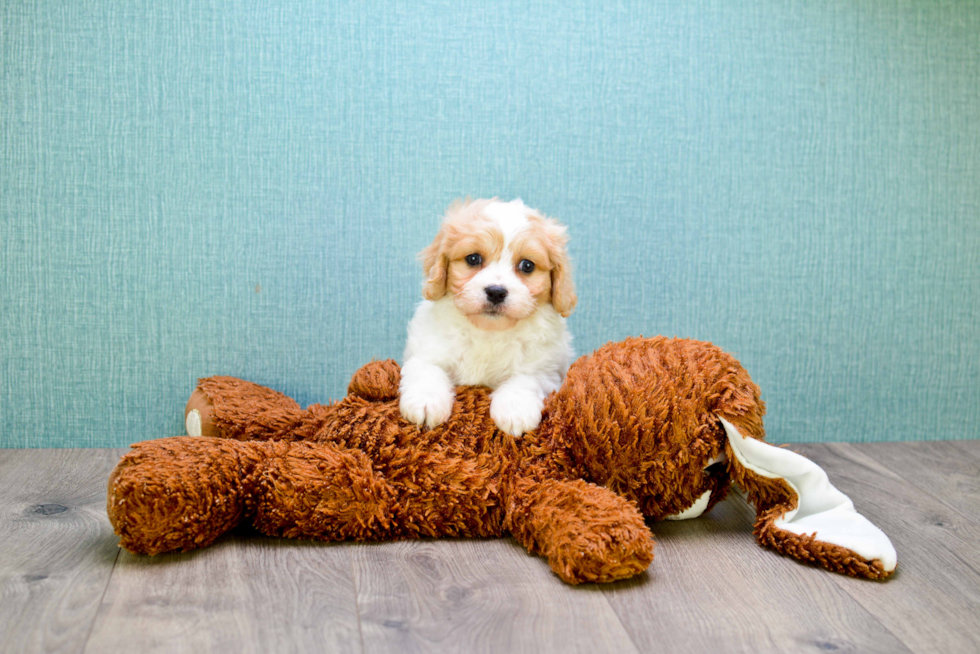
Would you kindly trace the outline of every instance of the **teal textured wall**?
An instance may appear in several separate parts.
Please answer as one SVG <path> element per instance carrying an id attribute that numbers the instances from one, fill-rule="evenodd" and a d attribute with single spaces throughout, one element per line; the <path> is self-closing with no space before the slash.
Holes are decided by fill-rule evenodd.
<path id="1" fill-rule="evenodd" d="M 342 395 L 353 369 L 372 358 L 399 357 L 422 277 L 414 256 L 434 234 L 442 208 L 458 195 L 518 197 L 569 224 L 581 301 L 570 322 L 580 353 L 628 335 L 678 334 L 712 341 L 737 355 L 763 389 L 774 441 L 980 438 L 980 2 L 703 0 L 688 2 L 334 2 L 291 0 L 277 3 L 77 0 L 3 3 L 0 13 L 0 408 L 3 446 L 114 446 L 182 431 L 181 409 L 197 377 L 223 372 L 271 385 L 308 403 Z"/>

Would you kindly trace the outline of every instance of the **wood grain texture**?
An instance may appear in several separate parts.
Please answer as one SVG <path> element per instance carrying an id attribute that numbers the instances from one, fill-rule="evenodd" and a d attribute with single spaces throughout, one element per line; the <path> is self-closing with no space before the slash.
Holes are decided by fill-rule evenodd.
<path id="1" fill-rule="evenodd" d="M 834 582 L 915 652 L 980 652 L 980 525 L 935 496 L 944 493 L 936 471 L 927 471 L 934 465 L 950 470 L 960 465 L 944 458 L 930 463 L 917 448 L 895 448 L 900 454 L 879 458 L 880 449 L 866 444 L 822 444 L 818 445 L 794 445 L 793 449 L 812 459 L 825 469 L 834 485 L 853 499 L 856 508 L 888 534 L 898 553 L 898 568 L 892 579 L 885 583 L 854 583 L 849 579 L 832 576 Z"/>
<path id="2" fill-rule="evenodd" d="M 568 586 L 551 573 L 544 560 L 530 555 L 511 538 L 492 540 L 431 540 L 357 545 L 354 551 L 354 565 L 357 582 L 360 621 L 365 652 L 637 652 L 627 633 L 596 585 Z"/>
<path id="3" fill-rule="evenodd" d="M 965 518 L 980 525 L 980 441 L 946 441 L 942 442 L 882 443 L 861 445 L 860 451 L 880 462 L 914 486 L 957 511 Z"/>
<path id="4" fill-rule="evenodd" d="M 823 652 L 827 651 L 906 652 L 904 645 L 836 584 L 832 573 L 805 566 L 758 546 L 752 534 L 754 510 L 734 494 L 707 515 L 692 521 L 650 523 L 659 546 L 648 577 L 606 586 L 602 589 L 641 651 L 780 652 Z M 851 584 L 868 584 L 862 580 L 844 578 Z"/>
<path id="5" fill-rule="evenodd" d="M 111 450 L 0 450 L 0 652 L 78 652 L 82 650 L 113 568 L 118 549 L 105 512 L 106 480 L 121 451 Z"/>
<path id="6" fill-rule="evenodd" d="M 975 440 L 944 441 L 944 443 L 959 452 L 962 456 L 969 457 L 977 461 L 980 461 L 980 439 Z"/>
<path id="7" fill-rule="evenodd" d="M 0 450 L 0 652 L 158 652 L 180 651 L 249 652 L 338 651 L 348 652 L 533 651 L 691 651 L 736 652 L 801 651 L 977 652 L 980 648 L 980 538 L 976 507 L 979 443 L 793 445 L 824 468 L 834 484 L 852 498 L 859 509 L 892 538 L 900 557 L 895 577 L 883 583 L 853 579 L 805 566 L 758 547 L 751 534 L 753 510 L 735 496 L 696 521 L 651 524 L 658 542 L 654 563 L 644 575 L 618 584 L 571 587 L 558 580 L 540 557 L 530 556 L 511 539 L 409 541 L 378 544 L 328 544 L 267 538 L 241 530 L 198 552 L 151 557 L 120 553 L 104 513 L 105 481 L 122 450 Z"/>
<path id="8" fill-rule="evenodd" d="M 228 535 L 212 546 L 195 552 L 148 557 L 122 552 L 88 643 L 87 652 L 299 652 L 303 651 L 358 652 L 360 648 L 349 546 L 268 538 L 248 533 Z"/>

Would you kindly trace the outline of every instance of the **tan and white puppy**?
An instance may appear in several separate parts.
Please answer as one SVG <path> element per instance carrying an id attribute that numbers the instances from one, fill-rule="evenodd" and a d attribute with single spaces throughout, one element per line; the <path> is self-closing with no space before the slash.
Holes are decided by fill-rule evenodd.
<path id="1" fill-rule="evenodd" d="M 437 237 L 420 255 L 426 275 L 422 301 L 409 325 L 400 390 L 400 410 L 405 420 L 433 427 L 450 418 L 457 385 L 485 385 L 491 388 L 491 416 L 499 429 L 517 437 L 539 425 L 545 397 L 560 387 L 574 354 L 565 321 L 577 302 L 566 247 L 566 227 L 517 201 L 467 200 L 450 205 Z"/>

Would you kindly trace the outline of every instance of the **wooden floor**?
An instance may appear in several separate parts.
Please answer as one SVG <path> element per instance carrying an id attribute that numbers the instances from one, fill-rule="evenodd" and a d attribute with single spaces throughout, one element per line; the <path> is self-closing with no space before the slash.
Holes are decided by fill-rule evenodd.
<path id="1" fill-rule="evenodd" d="M 891 537 L 899 555 L 899 569 L 888 583 L 852 579 L 802 565 L 758 547 L 751 536 L 753 511 L 735 496 L 706 516 L 690 522 L 652 524 L 658 545 L 652 567 L 640 577 L 614 584 L 570 587 L 551 575 L 544 560 L 527 555 L 513 540 L 442 540 L 376 544 L 330 544 L 270 539 L 240 530 L 204 550 L 182 555 L 135 556 L 119 549 L 104 510 L 106 478 L 123 450 L 0 450 L 0 652 L 70 651 L 75 652 L 435 652 L 728 652 L 856 651 L 861 652 L 980 652 L 980 441 L 938 443 L 797 445 L 792 447 L 820 464 L 857 507 Z"/>

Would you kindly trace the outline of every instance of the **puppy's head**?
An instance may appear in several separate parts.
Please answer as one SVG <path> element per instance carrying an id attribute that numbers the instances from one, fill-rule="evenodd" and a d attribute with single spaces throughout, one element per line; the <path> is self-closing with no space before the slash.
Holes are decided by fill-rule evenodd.
<path id="1" fill-rule="evenodd" d="M 486 330 L 506 330 L 532 314 L 542 305 L 550 303 L 562 317 L 570 315 L 577 301 L 566 249 L 567 241 L 566 228 L 555 221 L 524 205 L 522 201 L 502 202 L 496 199 L 471 201 L 467 199 L 453 203 L 448 209 L 441 228 L 434 240 L 420 255 L 427 278 L 423 294 L 426 299 L 435 301 L 451 293 L 455 306 L 475 325 Z"/>

